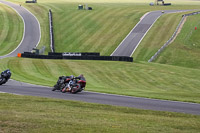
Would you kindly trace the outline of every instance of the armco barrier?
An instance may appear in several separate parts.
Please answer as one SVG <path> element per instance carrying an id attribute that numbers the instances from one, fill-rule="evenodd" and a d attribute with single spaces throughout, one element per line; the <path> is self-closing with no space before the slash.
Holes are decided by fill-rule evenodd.
<path id="1" fill-rule="evenodd" d="M 184 20 L 186 16 L 197 15 L 195 14 L 200 14 L 200 11 L 196 12 L 195 12 L 183 15 L 181 20 L 174 33 L 170 39 L 155 53 L 148 61 L 149 62 L 151 62 L 156 59 L 159 54 L 168 46 L 175 37 L 178 31 Z"/>
<path id="2" fill-rule="evenodd" d="M 43 55 L 38 55 L 33 53 L 27 52 L 24 53 L 23 54 L 22 52 L 21 57 L 30 58 L 46 59 L 66 59 L 81 60 L 98 60 L 113 61 L 122 61 L 133 62 L 133 58 L 132 57 L 118 56 L 101 56 L 97 55 L 89 56 L 88 55 L 82 56 L 62 56 L 64 55 L 57 53 L 58 54 L 53 53 L 55 54 Z"/>
<path id="3" fill-rule="evenodd" d="M 55 52 L 54 41 L 54 36 L 53 27 L 53 23 L 52 12 L 49 8 L 49 19 L 50 33 L 50 43 L 51 51 L 54 52 Z"/>

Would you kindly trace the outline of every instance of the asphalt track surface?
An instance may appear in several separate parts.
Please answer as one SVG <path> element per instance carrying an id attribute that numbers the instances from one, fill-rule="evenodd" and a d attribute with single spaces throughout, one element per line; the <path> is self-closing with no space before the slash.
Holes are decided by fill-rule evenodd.
<path id="1" fill-rule="evenodd" d="M 165 111 L 174 112 L 186 113 L 191 114 L 200 115 L 200 104 L 190 103 L 184 102 L 180 102 L 161 100 L 142 98 L 117 95 L 99 93 L 83 91 L 83 92 L 77 94 L 63 93 L 56 91 L 55 92 L 51 91 L 52 87 L 47 87 L 29 84 L 13 80 L 9 80 L 6 84 L 0 86 L 0 93 L 4 92 L 7 93 L 15 94 L 20 95 L 26 95 L 44 97 L 60 99 L 68 100 L 81 101 L 85 102 L 94 103 L 113 105 L 119 106 L 130 107 L 149 110 Z M 24 36 L 21 42 L 17 48 L 12 52 L 6 56 L 0 57 L 1 58 L 16 56 L 18 52 L 21 52 L 30 51 L 39 43 L 40 39 L 40 26 L 37 20 L 29 11 L 22 7 L 18 5 L 8 2 L 0 0 L 0 2 L 12 7 L 12 8 L 16 10 L 22 18 L 24 22 L 25 29 Z M 150 17 L 147 15 L 142 19 L 154 23 L 157 18 L 155 17 Z M 140 28 L 135 28 L 137 32 L 145 32 L 145 30 L 152 26 L 146 24 L 146 28 L 144 30 L 140 31 Z M 154 13 L 160 15 L 159 11 Z M 139 21 L 142 22 L 144 21 Z"/>
<path id="2" fill-rule="evenodd" d="M 117 95 L 110 94 L 106 94 L 91 92 L 84 91 L 80 93 L 75 94 L 67 93 L 62 93 L 59 91 L 51 91 L 52 87 L 47 87 L 28 84 L 20 82 L 14 80 L 10 80 L 7 84 L 0 86 L 0 92 L 4 92 L 14 94 L 26 95 L 43 97 L 60 99 L 69 100 L 80 101 L 92 103 L 96 103 L 103 104 L 120 106 L 137 108 L 142 109 L 151 110 L 164 111 L 177 112 L 193 114 L 200 115 L 200 104 L 181 102 L 169 101 L 163 100 L 149 99 L 145 98 L 133 97 Z"/>
<path id="3" fill-rule="evenodd" d="M 182 12 L 191 11 L 189 10 L 167 10 L 162 13 L 162 11 L 153 11 L 146 14 L 142 18 L 138 23 L 131 31 L 126 37 L 115 50 L 111 55 L 112 56 L 126 56 L 131 57 L 134 52 L 138 46 L 149 30 L 160 16 L 167 13 L 173 13 Z"/>
<path id="4" fill-rule="evenodd" d="M 0 59 L 3 58 L 17 56 L 18 53 L 29 52 L 39 44 L 41 36 L 40 25 L 38 21 L 34 15 L 25 8 L 19 5 L 9 2 L 2 0 L 0 0 L 0 3 L 2 3 L 10 7 L 16 11 L 22 19 L 24 23 L 24 32 L 22 40 L 16 49 L 7 55 L 3 56 L 0 56 Z"/>

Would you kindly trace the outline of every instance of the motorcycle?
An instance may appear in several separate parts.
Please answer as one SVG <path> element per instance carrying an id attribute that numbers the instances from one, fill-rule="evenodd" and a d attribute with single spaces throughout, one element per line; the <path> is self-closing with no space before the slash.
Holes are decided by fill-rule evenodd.
<path id="1" fill-rule="evenodd" d="M 9 69 L 8 69 L 4 71 L 3 71 L 0 76 L 0 85 L 4 84 L 10 79 L 11 75 L 11 73 Z"/>
<path id="2" fill-rule="evenodd" d="M 53 91 L 58 90 L 62 91 L 62 90 L 66 85 L 67 84 L 68 84 L 70 80 L 71 80 L 69 76 L 60 76 L 58 79 L 57 83 L 55 84 L 52 90 Z"/>
<path id="3" fill-rule="evenodd" d="M 65 86 L 62 90 L 63 93 L 67 92 L 70 92 L 74 94 L 80 92 L 85 89 L 86 83 L 86 81 L 75 78 L 74 78 L 70 80 L 68 84 L 66 84 L 66 88 Z M 71 90 L 69 91 L 69 88 L 70 86 Z"/>

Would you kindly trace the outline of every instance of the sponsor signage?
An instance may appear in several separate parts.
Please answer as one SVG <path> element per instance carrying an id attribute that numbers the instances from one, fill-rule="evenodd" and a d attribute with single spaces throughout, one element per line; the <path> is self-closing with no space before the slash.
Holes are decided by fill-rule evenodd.
<path id="1" fill-rule="evenodd" d="M 82 54 L 80 53 L 62 53 L 62 56 L 82 56 Z"/>

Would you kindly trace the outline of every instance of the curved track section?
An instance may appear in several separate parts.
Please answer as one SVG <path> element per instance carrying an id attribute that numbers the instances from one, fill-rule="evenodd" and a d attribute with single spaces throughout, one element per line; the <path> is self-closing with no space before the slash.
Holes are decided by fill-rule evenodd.
<path id="1" fill-rule="evenodd" d="M 151 99 L 135 97 L 124 96 L 118 95 L 106 94 L 91 92 L 83 91 L 85 92 L 74 94 L 66 93 L 62 93 L 59 91 L 54 91 L 56 92 L 51 91 L 52 87 L 47 87 L 28 84 L 12 80 L 10 80 L 7 84 L 0 86 L 0 92 L 13 93 L 11 94 L 25 95 L 36 96 L 53 98 L 69 100 L 81 101 L 85 102 L 94 103 L 98 103 L 103 104 L 120 106 L 137 108 L 142 109 L 152 110 L 163 111 L 176 112 L 187 113 L 191 114 L 200 115 L 200 104 L 181 102 L 170 101 L 162 100 Z"/>
<path id="2" fill-rule="evenodd" d="M 0 2 L 14 9 L 21 17 L 24 23 L 24 34 L 22 39 L 21 42 L 16 49 L 7 55 L 3 56 L 0 56 L 0 60 L 1 58 L 17 56 L 18 53 L 26 52 L 30 52 L 35 47 L 39 44 L 41 36 L 40 25 L 38 21 L 34 15 L 26 9 L 23 7 L 19 5 L 9 2 L 2 0 L 0 0 Z"/>
<path id="3" fill-rule="evenodd" d="M 75 95 L 66 93 L 64 94 L 58 91 L 56 92 L 52 92 L 50 87 L 39 86 L 20 82 L 14 80 L 10 80 L 4 85 L 0 85 L 0 92 L 22 95 L 38 96 L 45 97 L 63 99 L 67 100 L 71 100 L 82 101 L 92 103 L 96 103 L 112 105 L 130 107 L 144 109 L 152 110 L 165 111 L 177 112 L 186 113 L 200 115 L 200 104 L 187 103 L 183 102 L 179 102 L 160 100 L 142 98 L 134 97 L 123 96 L 117 95 L 88 92 L 79 93 Z M 24 22 L 25 27 L 24 36 L 20 44 L 14 51 L 7 55 L 0 58 L 15 56 L 20 52 L 30 51 L 39 43 L 40 37 L 40 26 L 36 18 L 29 11 L 24 8 L 20 6 L 6 1 L 0 0 L 0 2 L 10 6 L 19 13 L 22 18 Z M 132 37 L 136 37 L 138 42 L 143 38 L 142 36 L 151 28 L 151 24 L 144 22 L 149 22 L 153 24 L 155 21 L 161 14 L 160 12 L 154 12 L 153 14 L 149 14 L 144 17 L 142 21 L 134 28 L 129 35 L 131 38 L 127 37 L 124 41 L 114 53 L 113 55 L 119 55 L 130 56 L 134 47 L 129 46 L 128 42 L 134 42 Z M 130 49 L 129 47 L 132 47 L 128 53 L 126 49 Z M 119 51 L 121 48 L 122 52 Z"/>
<path id="4" fill-rule="evenodd" d="M 182 12 L 191 11 L 189 10 L 166 10 L 168 11 L 164 11 L 165 13 L 160 12 L 162 11 L 156 11 L 150 12 L 142 17 L 142 18 L 138 23 L 131 31 L 115 50 L 111 55 L 112 56 L 127 56 L 131 57 L 134 52 L 142 40 L 153 25 L 160 16 L 166 13 L 173 13 Z"/>

